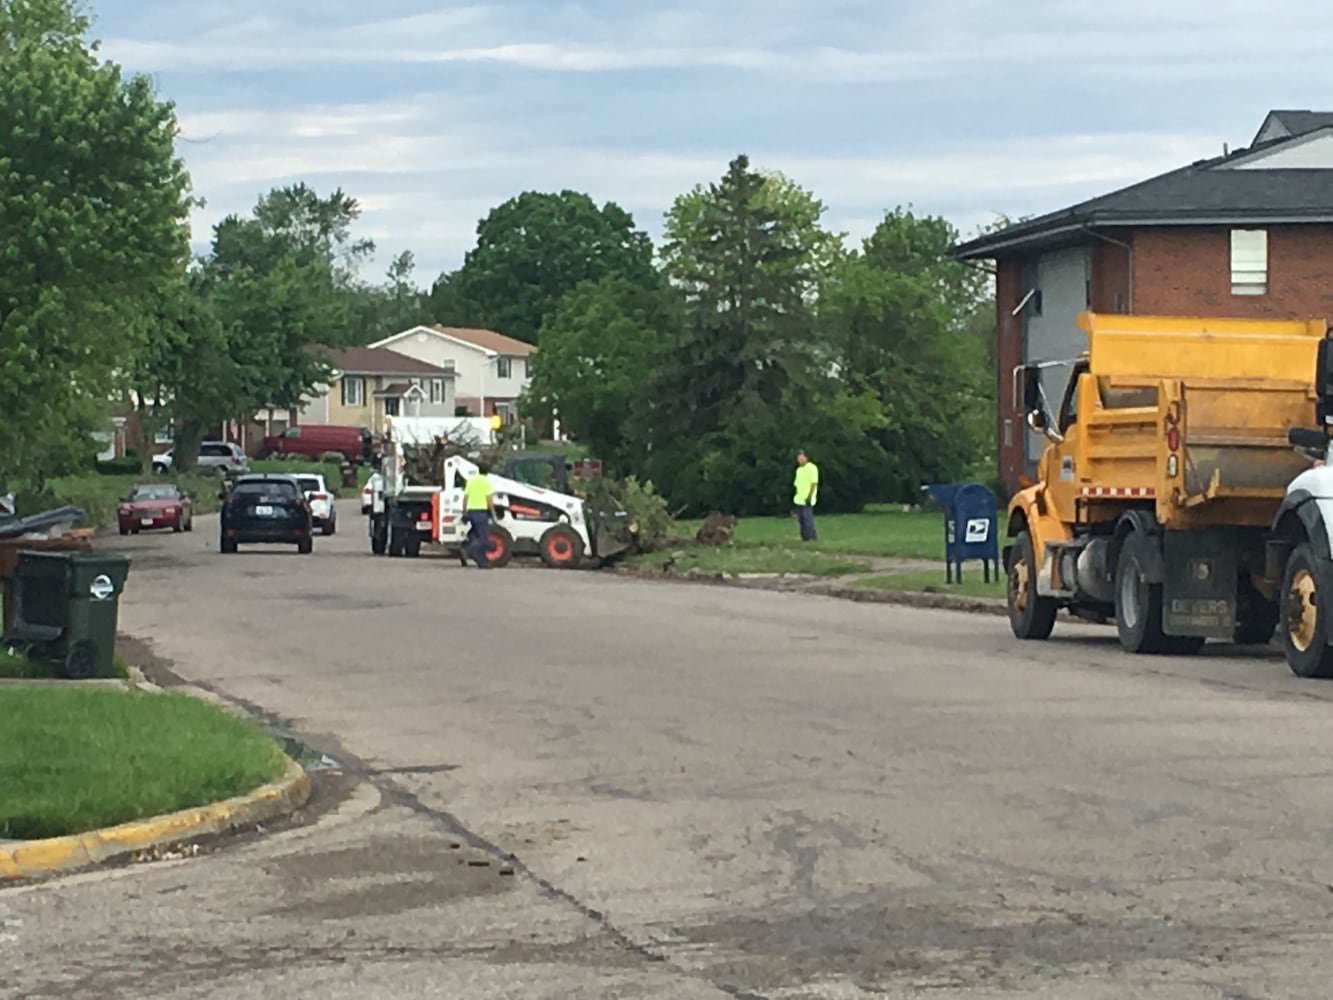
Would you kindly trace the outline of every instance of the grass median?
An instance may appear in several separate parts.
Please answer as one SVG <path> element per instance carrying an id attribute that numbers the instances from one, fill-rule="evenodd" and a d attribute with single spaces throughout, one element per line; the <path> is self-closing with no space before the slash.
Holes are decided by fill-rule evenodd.
<path id="1" fill-rule="evenodd" d="M 108 687 L 0 685 L 0 719 L 6 720 L 0 744 L 0 839 L 33 839 L 78 833 L 210 803 L 246 793 L 283 775 L 286 760 L 277 744 L 258 727 L 189 695 L 144 693 Z"/>
<path id="2" fill-rule="evenodd" d="M 943 514 L 937 510 L 905 511 L 894 505 L 873 505 L 863 513 L 816 515 L 819 540 L 809 543 L 800 542 L 796 519 L 790 516 L 740 518 L 737 523 L 734 538 L 736 546 L 764 546 L 872 556 L 938 560 L 944 560 L 944 537 Z M 676 533 L 693 536 L 702 522 L 682 521 L 677 524 Z"/>

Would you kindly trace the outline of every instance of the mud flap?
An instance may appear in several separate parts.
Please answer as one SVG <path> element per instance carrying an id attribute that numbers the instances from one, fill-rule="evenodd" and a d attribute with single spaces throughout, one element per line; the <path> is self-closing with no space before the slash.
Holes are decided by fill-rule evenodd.
<path id="1" fill-rule="evenodd" d="M 1230 641 L 1234 633 L 1237 610 L 1239 540 L 1232 529 L 1214 528 L 1164 533 L 1164 557 L 1163 630 L 1167 635 L 1204 637 Z"/>

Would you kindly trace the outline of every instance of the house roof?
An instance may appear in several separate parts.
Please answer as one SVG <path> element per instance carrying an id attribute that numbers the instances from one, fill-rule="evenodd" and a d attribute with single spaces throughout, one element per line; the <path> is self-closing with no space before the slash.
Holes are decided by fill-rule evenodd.
<path id="1" fill-rule="evenodd" d="M 415 327 L 379 341 L 373 347 L 382 348 L 420 332 L 429 332 L 461 345 L 471 347 L 487 354 L 526 357 L 536 350 L 536 346 L 488 329 L 452 327 L 441 325 Z"/>
<path id="2" fill-rule="evenodd" d="M 357 346 L 329 353 L 330 361 L 339 372 L 361 375 L 424 375 L 436 377 L 454 377 L 454 368 L 434 365 L 383 347 L 369 347 Z"/>
<path id="3" fill-rule="evenodd" d="M 1266 117 L 1251 145 L 1257 145 L 1274 139 L 1298 136 L 1333 125 L 1333 112 L 1318 112 L 1307 110 L 1272 110 Z"/>
<path id="4" fill-rule="evenodd" d="M 1327 126 L 1261 143 L 1214 158 L 1202 160 L 1130 186 L 1024 222 L 956 246 L 951 253 L 957 259 L 985 259 L 1002 255 L 1007 251 L 1078 242 L 1094 227 L 1224 224 L 1261 224 L 1333 221 L 1333 170 L 1314 167 L 1264 168 L 1262 155 L 1322 138 L 1333 138 L 1333 120 Z"/>
<path id="5" fill-rule="evenodd" d="M 450 327 L 435 324 L 431 329 L 450 337 L 498 354 L 526 357 L 535 351 L 535 345 L 486 329 Z"/>

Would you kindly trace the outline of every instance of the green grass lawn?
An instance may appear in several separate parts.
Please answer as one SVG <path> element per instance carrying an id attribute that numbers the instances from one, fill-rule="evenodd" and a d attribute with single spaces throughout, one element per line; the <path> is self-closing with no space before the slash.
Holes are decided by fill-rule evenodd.
<path id="1" fill-rule="evenodd" d="M 0 686 L 0 719 L 6 720 L 0 746 L 0 838 L 31 839 L 76 833 L 206 804 L 250 791 L 282 775 L 286 761 L 276 743 L 262 730 L 211 705 L 185 695 L 144 693 L 71 685 L 67 687 Z"/>
<path id="2" fill-rule="evenodd" d="M 1004 598 L 1006 594 L 1004 577 L 997 579 L 993 573 L 991 582 L 985 583 L 980 565 L 965 565 L 962 584 L 946 584 L 943 569 L 936 571 L 889 573 L 858 579 L 853 585 L 860 588 L 953 594 L 971 597 L 987 597 Z"/>
<path id="3" fill-rule="evenodd" d="M 711 573 L 781 573 L 820 576 L 836 576 L 868 571 L 869 564 L 846 555 L 806 549 L 775 546 L 738 546 L 718 548 L 695 547 L 675 551 L 675 563 L 669 568 L 672 573 L 683 573 L 693 569 Z M 669 551 L 638 557 L 633 562 L 645 568 L 660 567 L 674 555 Z"/>
<path id="4" fill-rule="evenodd" d="M 767 517 L 741 518 L 736 525 L 735 541 L 739 545 L 785 546 L 795 548 L 811 548 L 826 552 L 844 552 L 876 556 L 944 560 L 944 536 L 943 515 L 938 511 L 903 512 L 900 508 L 880 506 L 858 514 L 815 515 L 819 541 L 806 545 L 800 541 L 795 517 Z M 702 521 L 683 521 L 677 524 L 676 535 L 692 538 Z"/>
<path id="5" fill-rule="evenodd" d="M 19 656 L 4 648 L 0 648 L 0 678 L 22 678 L 29 679 L 54 678 L 58 676 L 56 663 L 41 661 L 32 661 Z M 124 679 L 128 677 L 128 663 L 117 653 L 113 658 L 113 669 L 117 678 Z"/>

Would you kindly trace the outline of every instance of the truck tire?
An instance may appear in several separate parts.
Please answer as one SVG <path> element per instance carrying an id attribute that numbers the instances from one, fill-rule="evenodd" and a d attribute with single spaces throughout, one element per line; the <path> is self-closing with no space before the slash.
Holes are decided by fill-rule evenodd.
<path id="1" fill-rule="evenodd" d="M 383 556 L 387 553 L 388 537 L 388 530 L 385 518 L 372 516 L 370 526 L 370 539 L 372 555 Z"/>
<path id="2" fill-rule="evenodd" d="M 415 534 L 409 534 L 404 537 L 403 544 L 403 555 L 407 558 L 417 558 L 420 556 L 422 544 L 420 536 Z"/>
<path id="3" fill-rule="evenodd" d="M 1300 677 L 1324 679 L 1333 677 L 1333 651 L 1328 644 L 1329 624 L 1325 596 L 1322 592 L 1318 561 L 1310 543 L 1304 543 L 1294 550 L 1286 566 L 1280 591 L 1280 625 L 1285 658 L 1293 673 Z"/>
<path id="4" fill-rule="evenodd" d="M 1037 570 L 1033 544 L 1028 532 L 1021 532 L 1016 538 L 1008 570 L 1007 599 L 1010 624 L 1015 637 L 1024 640 L 1045 640 L 1052 634 L 1058 612 L 1056 599 L 1037 595 Z"/>
<path id="5" fill-rule="evenodd" d="M 1200 651 L 1205 643 L 1202 637 L 1168 636 L 1163 629 L 1163 585 L 1148 583 L 1144 578 L 1146 565 L 1149 561 L 1151 541 L 1141 533 L 1136 532 L 1127 538 L 1122 548 L 1116 569 L 1115 612 L 1118 636 L 1122 648 L 1131 653 L 1151 655 L 1192 655 Z"/>
<path id="6" fill-rule="evenodd" d="M 512 559 L 514 543 L 512 536 L 505 528 L 493 524 L 490 528 L 488 539 L 487 556 L 487 564 L 498 569 L 508 565 Z"/>
<path id="7" fill-rule="evenodd" d="M 539 553 L 543 563 L 549 568 L 562 569 L 576 568 L 581 562 L 584 554 L 584 546 L 581 538 L 572 528 L 563 524 L 557 524 L 548 529 L 542 536 L 539 543 Z"/>

